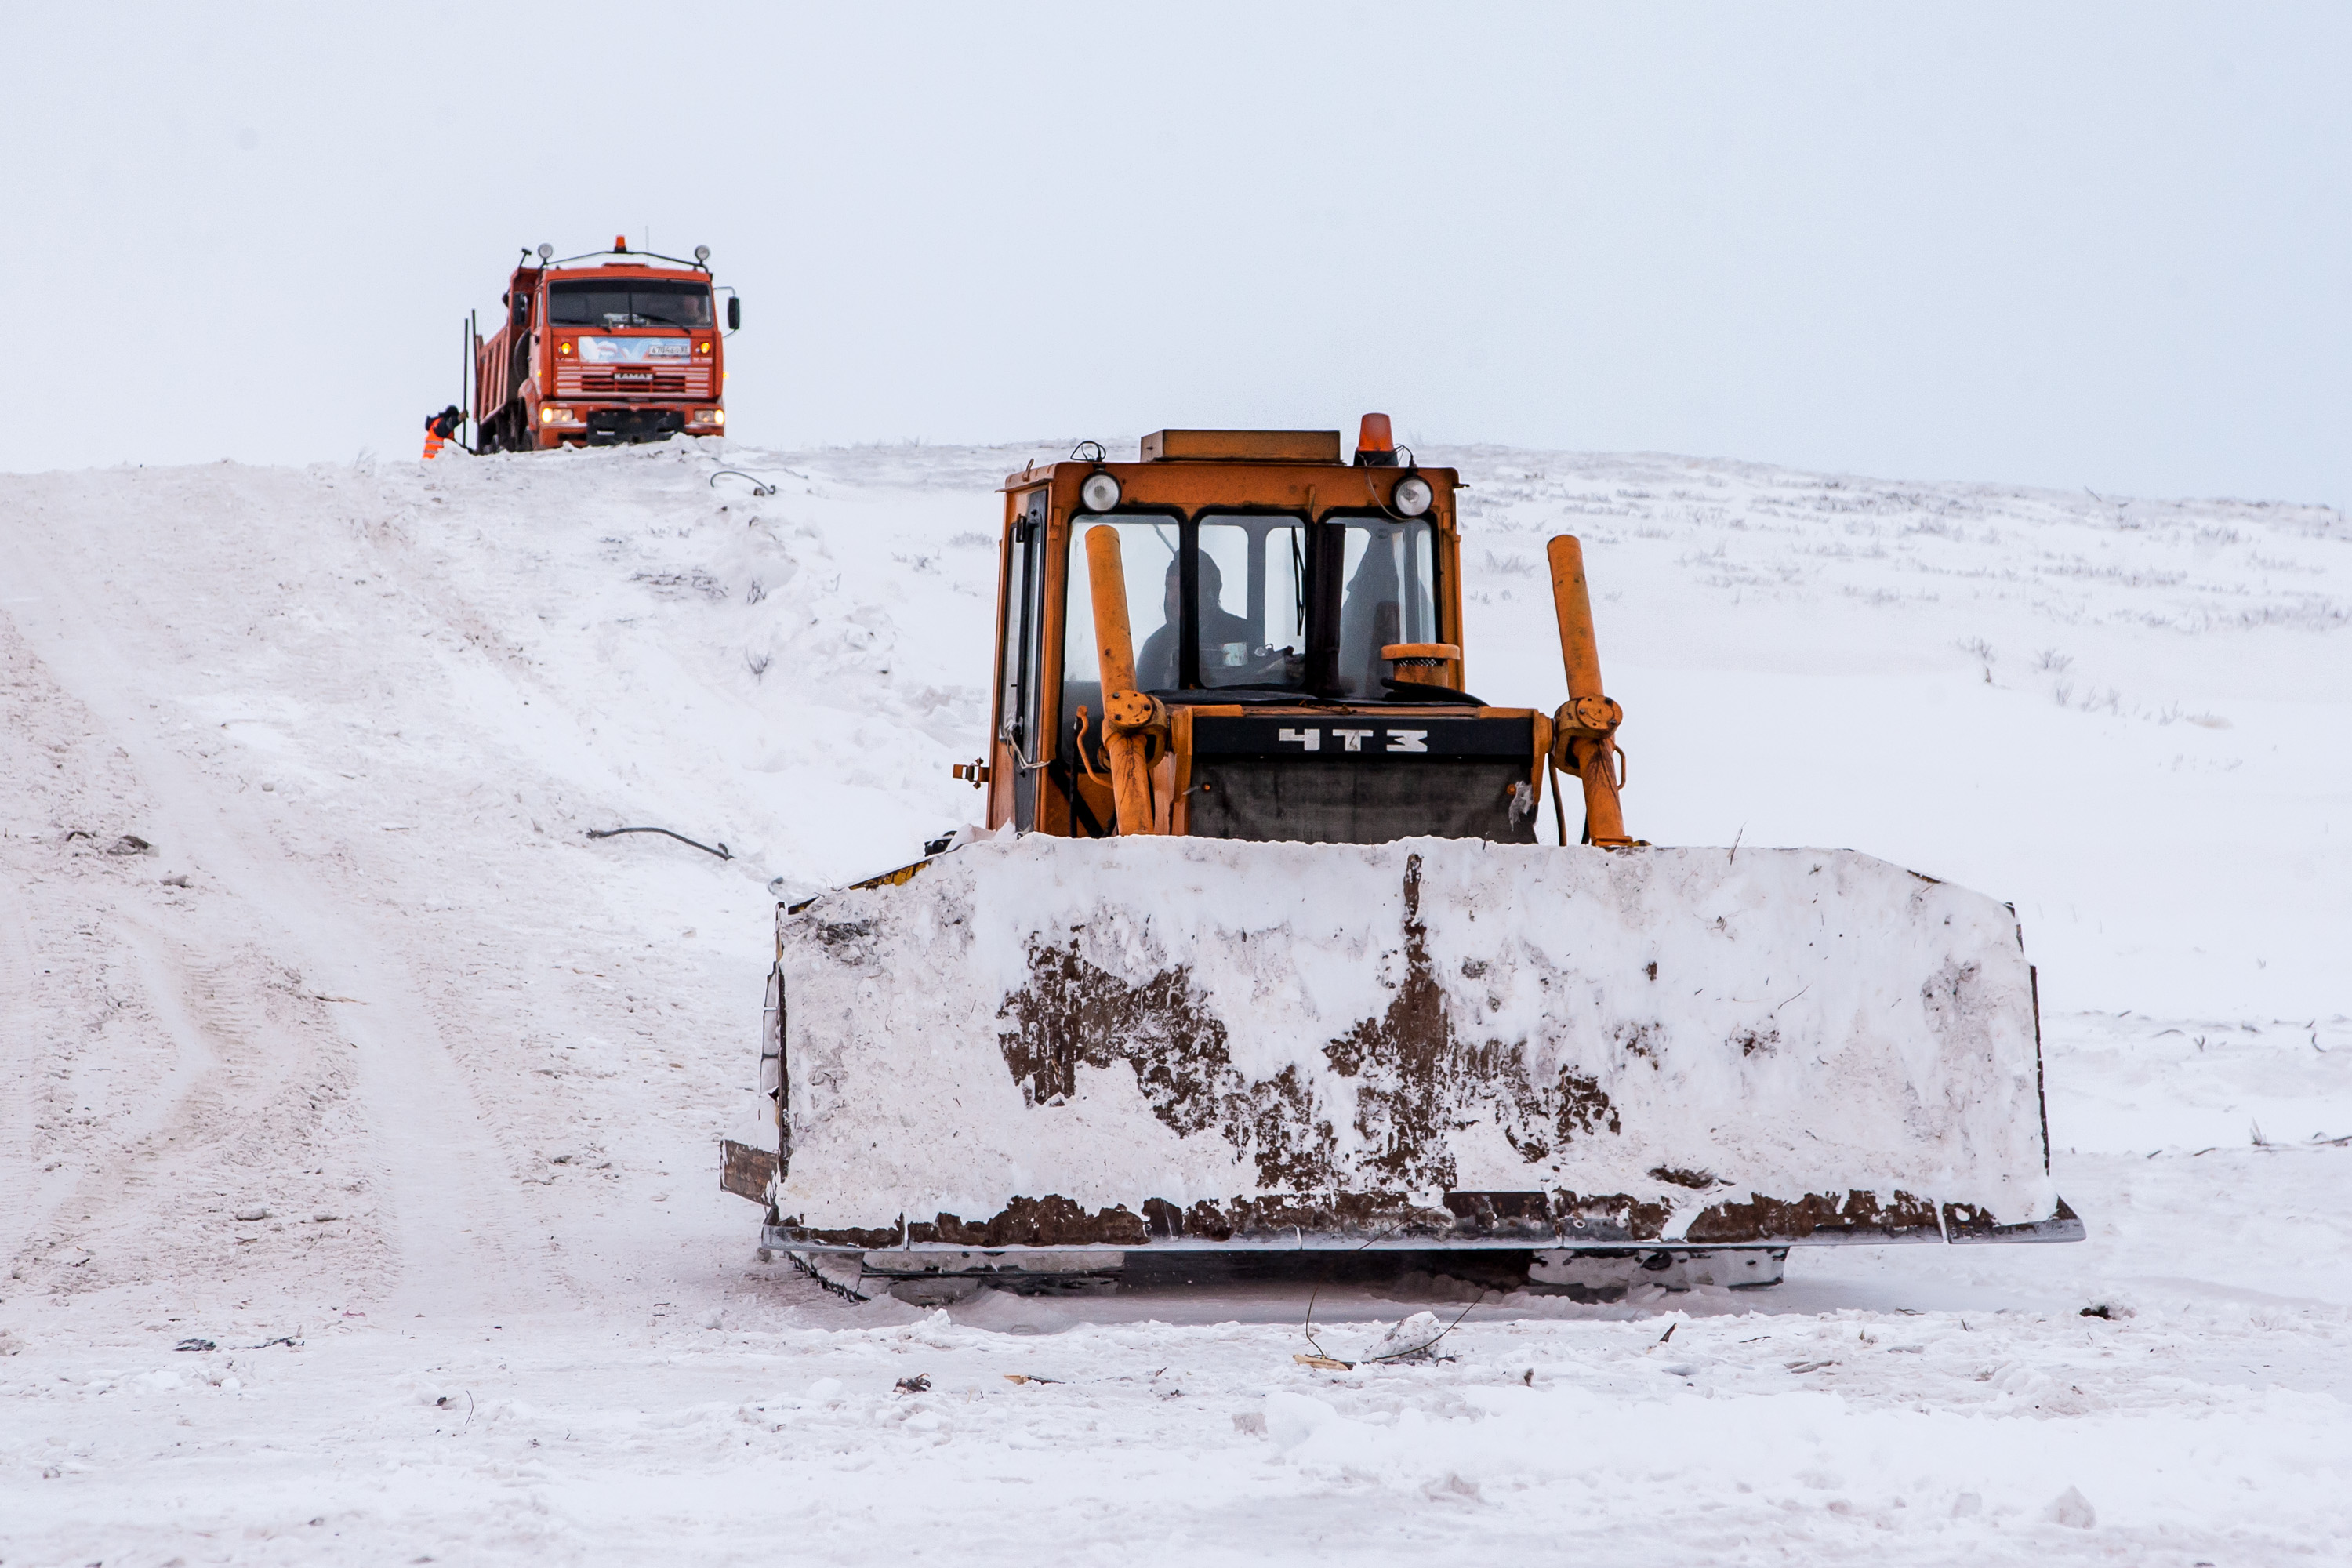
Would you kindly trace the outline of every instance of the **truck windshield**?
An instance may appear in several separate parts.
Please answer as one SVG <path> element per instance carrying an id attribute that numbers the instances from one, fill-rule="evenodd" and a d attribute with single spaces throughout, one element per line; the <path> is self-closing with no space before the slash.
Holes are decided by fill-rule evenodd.
<path id="1" fill-rule="evenodd" d="M 709 328 L 714 321 L 711 296 L 708 285 L 642 279 L 613 279 L 551 284 L 551 315 L 552 325 L 562 326 L 614 328 L 643 327 Z"/>

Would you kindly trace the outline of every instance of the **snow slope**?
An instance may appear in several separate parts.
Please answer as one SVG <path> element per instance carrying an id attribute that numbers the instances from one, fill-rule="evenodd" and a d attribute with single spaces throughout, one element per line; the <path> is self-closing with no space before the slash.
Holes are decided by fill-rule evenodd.
<path id="1" fill-rule="evenodd" d="M 2042 974 L 2057 1184 L 2092 1226 L 2079 1247 L 1801 1251 L 1783 1288 L 1580 1307 L 1545 1299 L 1467 1303 L 1443 1279 L 1403 1293 L 1251 1291 L 1044 1303 L 985 1295 L 946 1314 L 842 1303 L 751 1258 L 756 1210 L 714 1190 L 711 1141 L 747 1129 L 772 879 L 809 889 L 893 864 L 972 808 L 946 767 L 979 750 L 1001 476 L 1063 447 L 770 453 L 682 442 L 635 451 L 344 468 L 119 469 L 0 480 L 0 1562 L 719 1562 L 881 1551 L 987 1561 L 1596 1554 L 1612 1561 L 2324 1561 L 2352 1528 L 2352 1145 L 2351 941 L 2352 528 L 2329 510 L 1837 479 L 1724 463 L 1476 449 L 1429 455 L 1465 470 L 1473 689 L 1548 707 L 1561 696 L 1539 545 L 1560 527 L 1585 538 L 1612 691 L 1628 708 L 1629 823 L 1659 843 L 1847 845 L 2015 902 Z M 1317 1342 L 1343 1358 L 1412 1312 L 1463 1312 L 1439 1362 L 1333 1374 L 1294 1363 L 1311 1304 Z M 583 829 L 644 823 L 731 848 L 726 862 L 652 835 L 589 841 Z M 778 481 L 759 499 L 722 463 Z"/>

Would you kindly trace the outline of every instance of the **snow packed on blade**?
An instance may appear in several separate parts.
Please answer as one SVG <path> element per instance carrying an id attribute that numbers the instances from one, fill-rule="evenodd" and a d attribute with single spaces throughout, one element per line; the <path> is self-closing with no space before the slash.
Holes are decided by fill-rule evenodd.
<path id="1" fill-rule="evenodd" d="M 1971 1222 L 2028 1223 L 2051 1217 L 2032 982 L 2012 914 L 1993 900 L 1847 850 L 1579 849 L 1422 838 L 1376 846 L 1248 844 L 1210 839 L 1055 840 L 1041 835 L 975 843 L 935 859 L 904 884 L 831 894 L 780 920 L 789 1158 L 776 1206 L 816 1239 L 883 1246 L 907 1219 L 918 1242 L 1120 1243 L 1315 1231 L 1448 1237 L 1496 1231 L 1447 1194 L 1544 1194 L 1549 1201 L 1502 1234 L 1580 1241 L 1749 1242 L 1850 1234 L 1939 1236 L 1938 1204 Z M 1002 1218 L 1055 1198 L 1082 1211 L 1025 1226 Z"/>

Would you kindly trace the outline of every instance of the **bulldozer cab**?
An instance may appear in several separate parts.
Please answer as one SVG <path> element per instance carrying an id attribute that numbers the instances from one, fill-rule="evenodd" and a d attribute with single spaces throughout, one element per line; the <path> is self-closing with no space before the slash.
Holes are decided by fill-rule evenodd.
<path id="1" fill-rule="evenodd" d="M 1454 471 L 1402 462 L 1376 415 L 1347 462 L 1339 431 L 1160 431 L 1144 438 L 1138 462 L 1109 463 L 1097 448 L 1007 478 L 992 755 L 985 767 L 990 826 L 1085 838 L 1139 832 L 1250 840 L 1373 843 L 1420 834 L 1533 843 L 1551 724 L 1535 710 L 1490 707 L 1465 689 Z M 1134 746 L 1147 799 L 1122 812 L 1118 779 L 1127 746 Z M 1124 623 L 1123 670 L 1106 687 L 1104 633 Z M 1112 710 L 1122 686 L 1140 700 L 1129 722 Z"/>

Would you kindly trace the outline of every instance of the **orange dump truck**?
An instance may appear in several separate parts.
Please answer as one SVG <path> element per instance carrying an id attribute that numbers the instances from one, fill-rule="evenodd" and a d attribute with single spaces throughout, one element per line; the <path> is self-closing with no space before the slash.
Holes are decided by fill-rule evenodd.
<path id="1" fill-rule="evenodd" d="M 714 288 L 707 247 L 697 247 L 692 261 L 629 250 L 623 237 L 610 249 L 554 261 L 551 246 L 525 251 L 503 298 L 505 322 L 487 339 L 470 330 L 479 450 L 522 450 L 661 440 L 673 434 L 716 435 L 724 431 L 724 339 L 740 325 L 740 301 L 730 288 Z M 719 331 L 715 295 L 726 293 L 725 332 Z"/>

